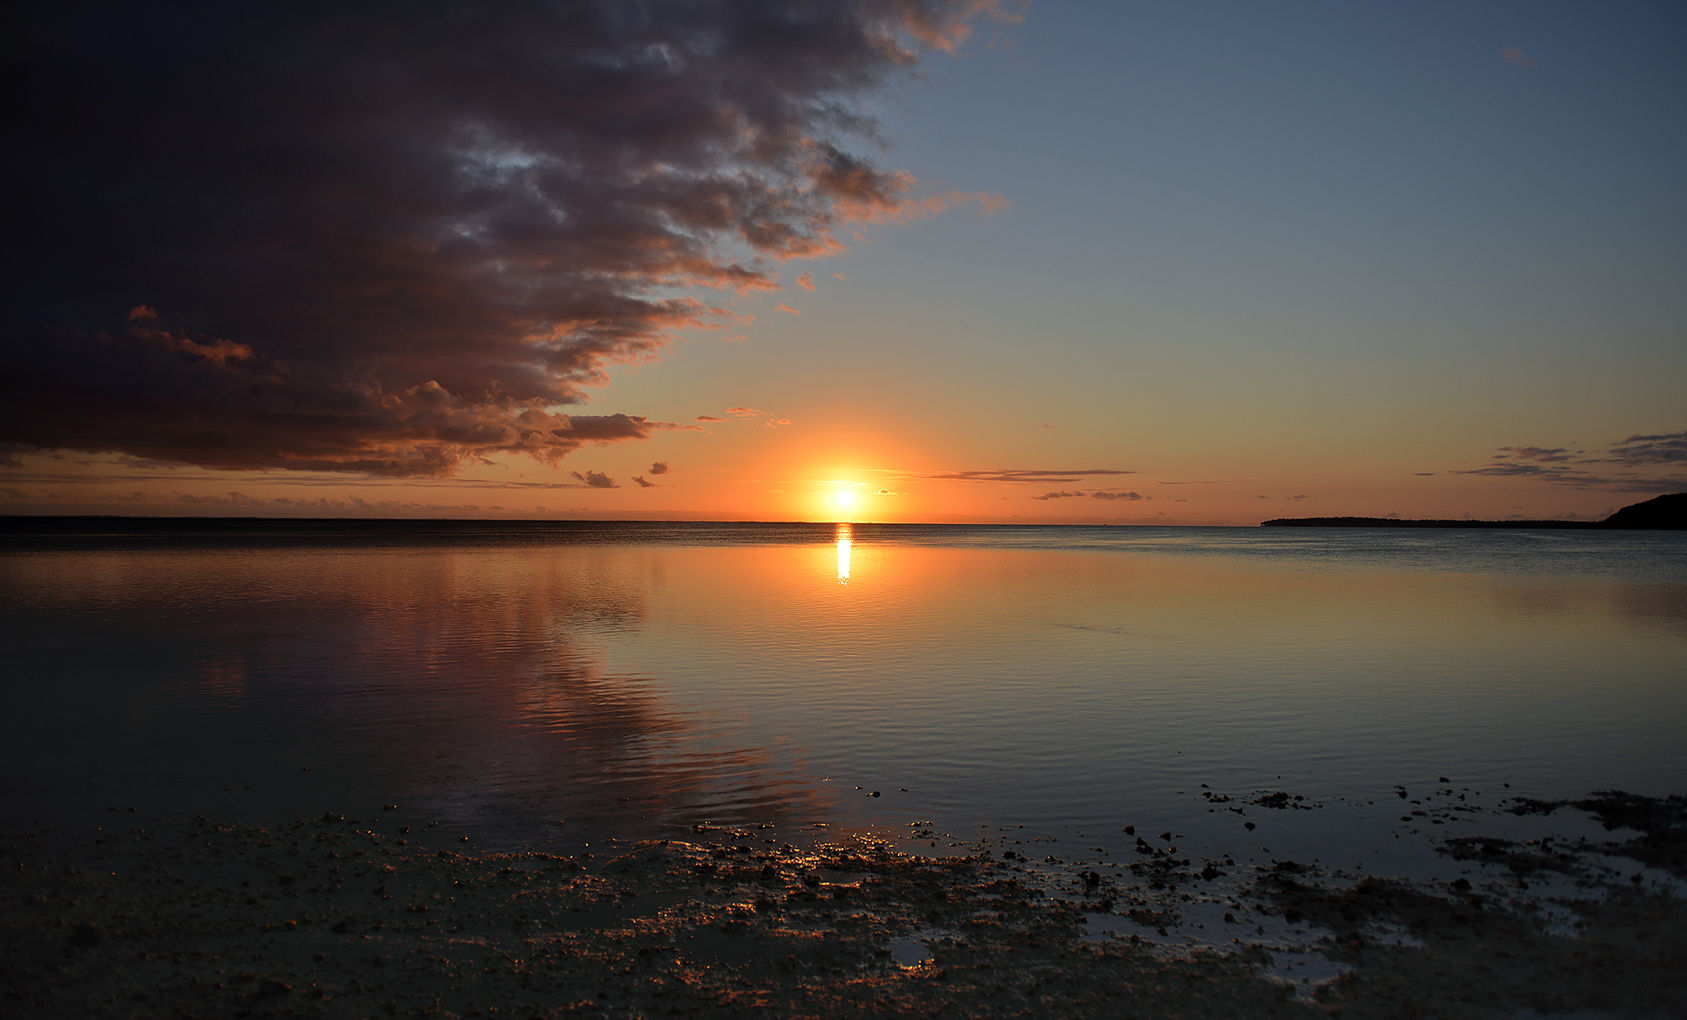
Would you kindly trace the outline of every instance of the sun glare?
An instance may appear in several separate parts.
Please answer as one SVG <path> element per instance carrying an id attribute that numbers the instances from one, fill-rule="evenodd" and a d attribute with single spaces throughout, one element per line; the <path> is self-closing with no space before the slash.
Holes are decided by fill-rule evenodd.
<path id="1" fill-rule="evenodd" d="M 819 482 L 813 490 L 810 512 L 824 515 L 823 519 L 838 521 L 849 520 L 869 511 L 872 503 L 866 483 L 854 480 L 845 475 L 834 475 Z"/>

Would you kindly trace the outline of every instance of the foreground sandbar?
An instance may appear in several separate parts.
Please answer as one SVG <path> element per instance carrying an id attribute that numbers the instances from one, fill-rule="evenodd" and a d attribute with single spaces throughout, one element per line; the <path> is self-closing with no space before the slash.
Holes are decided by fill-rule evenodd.
<path id="1" fill-rule="evenodd" d="M 945 857 L 915 855 L 870 838 L 800 848 L 749 830 L 701 828 L 692 839 L 613 845 L 595 853 L 472 853 L 426 846 L 400 827 L 327 816 L 268 829 L 198 820 L 104 830 L 68 853 L 62 840 L 29 833 L 6 839 L 3 1011 L 14 1016 L 121 1015 L 743 1015 L 766 1007 L 782 1015 L 1390 1015 L 1484 1016 L 1597 1010 L 1619 1015 L 1677 1015 L 1687 1009 L 1687 921 L 1681 896 L 1687 825 L 1682 798 L 1650 799 L 1611 794 L 1570 805 L 1517 802 L 1512 811 L 1597 814 L 1611 827 L 1609 840 L 1457 838 L 1443 849 L 1478 869 L 1479 881 L 1438 884 L 1342 875 L 1290 860 L 1226 873 L 1163 853 L 1106 873 L 985 850 Z M 1262 936 L 1171 947 L 1155 937 L 1178 914 L 1208 909 Z"/>

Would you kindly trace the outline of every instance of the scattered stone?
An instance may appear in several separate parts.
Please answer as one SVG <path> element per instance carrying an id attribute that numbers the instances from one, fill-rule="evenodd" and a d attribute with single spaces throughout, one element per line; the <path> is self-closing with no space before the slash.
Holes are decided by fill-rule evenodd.
<path id="1" fill-rule="evenodd" d="M 927 859 L 869 839 L 796 847 L 725 829 L 577 854 L 420 851 L 348 826 L 299 825 L 271 832 L 204 821 L 149 825 L 147 833 L 103 833 L 76 864 L 0 869 L 0 953 L 7 961 L 6 1012 L 40 1016 L 189 1015 L 463 1015 L 497 1008 L 518 1015 L 598 1014 L 739 1016 L 774 1008 L 791 1015 L 1118 1015 L 1122 1001 L 1142 1015 L 1297 1017 L 1311 1015 L 1682 1015 L 1687 1002 L 1687 936 L 1678 900 L 1628 867 L 1612 875 L 1609 856 L 1666 855 L 1684 825 L 1679 798 L 1639 799 L 1608 792 L 1548 809 L 1587 812 L 1611 824 L 1608 841 L 1553 836 L 1525 842 L 1471 834 L 1439 842 L 1470 874 L 1440 885 L 1344 874 L 1305 860 L 1277 860 L 1258 870 L 1136 839 L 1140 856 L 1128 865 L 1027 859 L 1018 848 Z M 1566 938 L 1511 879 L 1518 867 L 1557 868 L 1592 886 L 1588 899 L 1553 901 L 1578 933 Z M 1325 958 L 1340 975 L 1290 997 L 1266 965 L 1269 953 Z M 887 949 L 914 939 L 929 953 L 908 966 Z"/>

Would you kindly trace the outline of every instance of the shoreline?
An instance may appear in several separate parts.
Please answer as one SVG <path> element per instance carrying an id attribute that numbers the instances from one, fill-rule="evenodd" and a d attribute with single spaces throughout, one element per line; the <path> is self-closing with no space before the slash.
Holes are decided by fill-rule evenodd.
<path id="1" fill-rule="evenodd" d="M 740 1015 L 768 1008 L 793 1017 L 864 1014 L 1302 1016 L 1315 1014 L 1483 1016 L 1594 1010 L 1658 1017 L 1687 1006 L 1687 800 L 1606 792 L 1571 802 L 1513 799 L 1480 820 L 1493 834 L 1446 836 L 1436 849 L 1463 869 L 1453 882 L 1364 875 L 1291 859 L 1254 864 L 1202 859 L 1144 832 L 1133 860 L 1107 864 L 1034 857 L 1003 842 L 954 847 L 952 856 L 923 856 L 870 836 L 800 847 L 752 829 L 697 826 L 690 839 L 613 843 L 579 854 L 437 850 L 391 819 L 356 821 L 332 813 L 267 829 L 195 818 L 140 825 L 126 815 L 91 833 L 13 831 L 5 837 L 4 1012 L 18 1016 L 160 1013 L 484 1016 L 489 1008 L 535 1016 Z M 1528 839 L 1497 834 L 1525 822 L 1541 834 Z"/>

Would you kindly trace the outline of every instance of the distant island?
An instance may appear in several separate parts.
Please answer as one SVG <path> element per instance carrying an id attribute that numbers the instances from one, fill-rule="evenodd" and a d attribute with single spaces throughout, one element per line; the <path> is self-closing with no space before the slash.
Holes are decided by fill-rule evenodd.
<path id="1" fill-rule="evenodd" d="M 1687 530 L 1687 493 L 1664 495 L 1622 508 L 1601 521 L 1519 520 L 1491 521 L 1487 520 L 1445 519 L 1412 520 L 1393 518 L 1359 517 L 1329 517 L 1283 518 L 1264 521 L 1261 526 L 1312 527 L 1471 528 L 1528 529 L 1573 529 L 1588 530 L 1623 529 Z"/>

